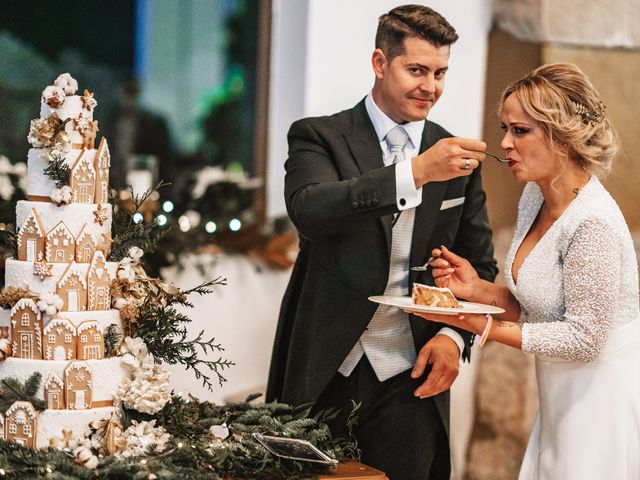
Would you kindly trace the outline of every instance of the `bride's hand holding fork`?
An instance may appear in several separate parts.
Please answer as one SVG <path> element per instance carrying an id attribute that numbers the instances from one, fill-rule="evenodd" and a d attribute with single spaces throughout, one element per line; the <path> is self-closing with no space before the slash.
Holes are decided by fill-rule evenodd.
<path id="1" fill-rule="evenodd" d="M 449 251 L 446 247 L 443 246 L 439 249 L 433 249 L 432 254 L 434 259 L 431 263 L 432 273 L 436 286 L 449 288 L 456 297 L 470 301 L 474 301 L 474 290 L 477 284 L 481 281 L 476 271 L 472 266 L 469 261 Z"/>

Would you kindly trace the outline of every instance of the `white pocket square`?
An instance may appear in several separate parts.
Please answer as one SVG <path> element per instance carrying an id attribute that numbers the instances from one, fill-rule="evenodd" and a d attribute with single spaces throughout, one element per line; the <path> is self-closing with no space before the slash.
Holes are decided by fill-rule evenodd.
<path id="1" fill-rule="evenodd" d="M 456 198 L 445 200 L 443 201 L 440 208 L 441 211 L 444 210 L 458 206 L 463 204 L 465 200 L 465 197 L 458 197 L 460 198 Z"/>

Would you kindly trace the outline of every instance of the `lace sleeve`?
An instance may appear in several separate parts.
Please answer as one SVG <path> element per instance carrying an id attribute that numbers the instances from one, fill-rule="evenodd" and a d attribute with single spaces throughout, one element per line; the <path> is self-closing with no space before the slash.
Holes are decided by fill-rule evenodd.
<path id="1" fill-rule="evenodd" d="M 592 361 L 596 359 L 605 343 L 614 322 L 614 313 L 619 293 L 620 275 L 620 243 L 614 230 L 610 225 L 598 220 L 587 220 L 578 227 L 569 245 L 563 264 L 563 273 L 565 308 L 564 321 L 559 321 L 524 324 L 522 330 L 522 350 L 533 354 L 578 361 Z"/>

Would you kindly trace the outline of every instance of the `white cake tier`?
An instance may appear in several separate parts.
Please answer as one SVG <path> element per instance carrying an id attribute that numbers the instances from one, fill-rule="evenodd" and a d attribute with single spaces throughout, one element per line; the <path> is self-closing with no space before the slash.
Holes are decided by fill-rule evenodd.
<path id="1" fill-rule="evenodd" d="M 56 188 L 54 183 L 44 172 L 45 168 L 50 164 L 49 160 L 42 157 L 43 149 L 37 148 L 32 148 L 28 150 L 27 166 L 28 170 L 27 181 L 27 195 L 41 197 L 49 198 L 52 191 Z M 82 151 L 81 149 L 73 149 L 65 153 L 64 162 L 70 169 L 74 165 Z M 97 149 L 86 150 L 85 155 L 92 164 L 95 160 Z"/>
<path id="2" fill-rule="evenodd" d="M 68 319 L 76 327 L 85 321 L 94 320 L 98 322 L 106 330 L 110 325 L 115 324 L 121 330 L 121 325 L 119 311 L 115 309 L 110 310 L 89 311 L 77 312 L 60 312 L 53 317 L 58 318 Z M 11 314 L 11 309 L 0 309 L 0 326 L 6 326 L 11 328 L 10 318 Z M 50 319 L 51 318 L 45 314 L 43 325 L 45 328 Z"/>
<path id="3" fill-rule="evenodd" d="M 76 144 L 82 144 L 83 138 L 81 133 L 76 130 L 76 126 L 73 121 L 78 118 L 81 113 L 84 118 L 93 119 L 93 113 L 82 107 L 82 100 L 80 95 L 73 95 L 71 96 L 66 96 L 64 102 L 58 108 L 52 108 L 45 103 L 41 103 L 40 118 L 48 118 L 54 111 L 61 120 L 71 119 L 65 126 L 65 130 L 70 136 L 71 143 Z"/>
<path id="4" fill-rule="evenodd" d="M 34 262 L 21 261 L 10 258 L 5 262 L 5 286 L 26 287 L 30 290 L 39 294 L 56 291 L 56 285 L 69 265 L 68 263 L 50 263 L 52 275 L 41 280 L 40 276 L 34 275 Z M 116 271 L 119 264 L 115 262 L 106 262 L 106 268 L 112 279 L 116 278 Z M 90 264 L 86 263 L 76 263 L 78 273 L 82 275 L 86 278 Z"/>
<path id="5" fill-rule="evenodd" d="M 120 364 L 121 357 L 111 357 L 106 359 L 92 360 L 79 360 L 87 363 L 92 371 L 92 402 L 103 403 L 98 406 L 107 406 L 111 404 L 121 382 L 125 376 Z M 64 371 L 71 361 L 69 361 L 23 359 L 10 357 L 0 362 L 0 378 L 14 377 L 23 383 L 35 372 L 40 372 L 42 376 L 41 386 L 35 396 L 40 399 L 44 399 L 44 386 L 51 373 L 55 372 L 61 380 L 65 378 Z"/>
<path id="6" fill-rule="evenodd" d="M 110 419 L 115 407 L 103 407 L 83 410 L 46 410 L 39 413 L 38 418 L 36 445 L 37 448 L 45 448 L 49 446 L 51 437 L 56 437 L 60 439 L 64 438 L 62 430 L 73 431 L 72 438 L 82 438 L 84 433 L 90 434 L 89 424 L 95 420 Z"/>
<path id="7" fill-rule="evenodd" d="M 16 224 L 17 228 L 21 228 L 23 224 L 33 209 L 35 209 L 45 233 L 47 233 L 62 221 L 76 239 L 85 224 L 87 228 L 99 242 L 104 240 L 102 234 L 110 234 L 111 230 L 112 216 L 112 208 L 111 204 L 101 204 L 100 207 L 105 209 L 105 219 L 102 226 L 97 222 L 94 213 L 98 207 L 96 204 L 84 204 L 76 203 L 68 205 L 57 206 L 52 203 L 21 200 L 17 202 L 16 211 Z"/>

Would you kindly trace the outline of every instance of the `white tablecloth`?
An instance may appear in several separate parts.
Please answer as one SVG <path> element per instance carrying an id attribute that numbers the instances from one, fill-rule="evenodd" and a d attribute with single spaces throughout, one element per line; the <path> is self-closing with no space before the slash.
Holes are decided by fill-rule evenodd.
<path id="1" fill-rule="evenodd" d="M 244 400 L 248 394 L 265 391 L 272 348 L 280 305 L 291 271 L 275 269 L 266 265 L 260 260 L 240 255 L 186 255 L 180 259 L 184 270 L 174 267 L 162 271 L 163 279 L 172 281 L 184 290 L 219 276 L 227 278 L 227 286 L 214 286 L 214 293 L 203 296 L 192 294 L 190 300 L 196 308 L 184 310 L 193 321 L 188 327 L 193 338 L 201 329 L 205 331 L 205 339 L 214 338 L 225 350 L 220 353 L 208 354 L 208 359 L 216 359 L 221 356 L 232 361 L 236 364 L 222 372 L 227 380 L 220 388 L 217 384 L 212 393 L 202 386 L 202 381 L 196 380 L 192 370 L 186 371 L 180 366 L 170 366 L 173 372 L 171 381 L 174 391 L 191 394 L 201 399 L 219 403 Z"/>

